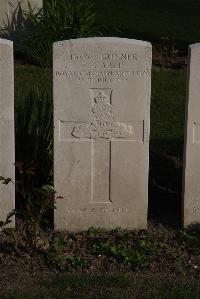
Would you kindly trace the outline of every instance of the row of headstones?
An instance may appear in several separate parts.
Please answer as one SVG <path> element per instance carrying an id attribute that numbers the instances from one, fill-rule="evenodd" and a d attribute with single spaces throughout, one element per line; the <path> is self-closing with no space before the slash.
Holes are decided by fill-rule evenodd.
<path id="1" fill-rule="evenodd" d="M 0 28 L 8 25 L 8 22 L 10 22 L 13 20 L 13 16 L 17 21 L 19 10 L 19 6 L 20 6 L 22 10 L 27 11 L 28 9 L 28 3 L 30 3 L 32 9 L 38 9 L 42 8 L 43 4 L 43 0 L 0 0 Z"/>
<path id="2" fill-rule="evenodd" d="M 145 229 L 147 225 L 149 151 L 151 75 L 152 49 L 151 44 L 143 41 L 114 38 L 87 38 L 54 43 L 53 73 L 54 78 L 54 186 L 57 193 L 61 198 L 57 202 L 57 208 L 55 212 L 55 228 L 70 231 L 84 230 L 90 227 L 133 229 Z M 200 160 L 199 156 L 200 150 L 200 43 L 190 46 L 190 60 L 188 64 L 188 101 L 187 109 L 184 168 L 183 209 L 183 220 L 184 226 L 200 221 Z M 0 40 L 0 143 L 0 175 L 13 178 L 15 174 L 14 163 L 15 158 L 14 145 L 14 110 L 13 45 L 11 41 Z M 0 186 L 0 220 L 5 219 L 8 212 L 14 208 L 15 196 L 14 186 L 10 184 Z"/>

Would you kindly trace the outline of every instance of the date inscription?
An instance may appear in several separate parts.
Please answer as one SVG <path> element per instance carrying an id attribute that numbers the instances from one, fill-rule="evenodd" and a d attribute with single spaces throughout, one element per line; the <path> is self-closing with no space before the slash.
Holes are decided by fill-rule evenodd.
<path id="1" fill-rule="evenodd" d="M 128 209 L 127 208 L 115 207 L 113 208 L 68 208 L 67 211 L 68 214 L 84 214 L 101 213 L 128 213 Z"/>

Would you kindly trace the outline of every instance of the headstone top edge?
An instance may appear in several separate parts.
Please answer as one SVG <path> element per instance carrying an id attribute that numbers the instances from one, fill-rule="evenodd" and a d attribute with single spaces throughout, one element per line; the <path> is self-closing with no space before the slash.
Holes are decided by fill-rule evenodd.
<path id="1" fill-rule="evenodd" d="M 152 44 L 150 42 L 134 39 L 123 38 L 113 37 L 90 37 L 88 38 L 81 38 L 58 41 L 54 43 L 54 47 L 59 47 L 65 44 L 69 44 L 71 43 L 75 44 L 86 43 L 96 43 L 100 42 L 109 43 L 118 43 L 120 42 L 126 44 L 143 46 L 147 46 L 152 48 Z"/>
<path id="2" fill-rule="evenodd" d="M 189 45 L 189 47 L 191 50 L 196 49 L 200 49 L 200 43 L 197 43 Z"/>
<path id="3" fill-rule="evenodd" d="M 13 46 L 13 42 L 9 40 L 0 38 L 0 44 L 5 44 L 6 45 Z"/>

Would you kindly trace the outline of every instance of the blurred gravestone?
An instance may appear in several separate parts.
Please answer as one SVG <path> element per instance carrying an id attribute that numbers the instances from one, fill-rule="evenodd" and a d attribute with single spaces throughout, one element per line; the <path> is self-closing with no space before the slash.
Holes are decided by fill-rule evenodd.
<path id="1" fill-rule="evenodd" d="M 184 171 L 183 188 L 183 223 L 185 227 L 191 224 L 200 223 L 200 90 L 200 43 L 198 44 L 194 44 L 189 47 L 188 75 L 187 90 L 186 115 L 185 140 L 184 161 L 183 169 Z"/>
<path id="2" fill-rule="evenodd" d="M 14 165 L 15 159 L 14 128 L 14 79 L 13 56 L 13 42 L 1 39 L 0 40 L 0 176 L 13 179 L 14 181 L 15 175 L 15 169 Z M 4 221 L 8 213 L 14 208 L 15 204 L 15 187 L 11 182 L 7 185 L 0 183 L 0 221 Z M 14 226 L 14 222 L 12 222 L 10 226 Z"/>
<path id="3" fill-rule="evenodd" d="M 55 214 L 55 227 L 60 230 L 65 229 L 72 231 L 84 230 L 90 227 L 112 229 L 118 227 L 125 229 L 146 229 L 147 221 L 148 188 L 149 148 L 150 96 L 151 74 L 151 44 L 141 41 L 116 38 L 89 38 L 58 42 L 54 44 L 54 117 L 55 121 L 54 144 L 54 171 L 55 191 L 64 199 L 58 199 Z"/>
<path id="4" fill-rule="evenodd" d="M 13 18 L 13 16 L 14 14 L 16 18 L 17 17 L 17 13 L 14 13 L 19 11 L 19 4 L 22 9 L 23 10 L 27 11 L 28 9 L 28 2 L 29 2 L 32 8 L 36 10 L 40 8 L 42 8 L 43 2 L 43 0 L 0 0 L 0 27 L 3 27 L 8 24 L 8 19 L 10 22 Z"/>

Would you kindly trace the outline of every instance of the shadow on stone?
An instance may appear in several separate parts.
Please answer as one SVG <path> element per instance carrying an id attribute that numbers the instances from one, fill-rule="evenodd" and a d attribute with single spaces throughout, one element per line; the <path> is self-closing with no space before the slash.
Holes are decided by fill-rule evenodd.
<path id="1" fill-rule="evenodd" d="M 167 143 L 169 147 L 171 143 L 171 149 L 170 154 L 164 153 L 156 153 L 154 145 L 154 150 L 150 150 L 150 158 L 149 181 L 149 220 L 171 227 L 181 227 L 181 202 L 182 180 L 182 155 L 177 155 L 179 151 L 182 146 L 182 142 L 178 140 L 153 140 L 150 144 L 158 144 L 159 142 L 161 149 L 165 145 L 162 143 Z M 176 156 L 172 155 L 173 152 L 176 153 Z M 172 147 L 175 145 L 175 148 Z"/>

